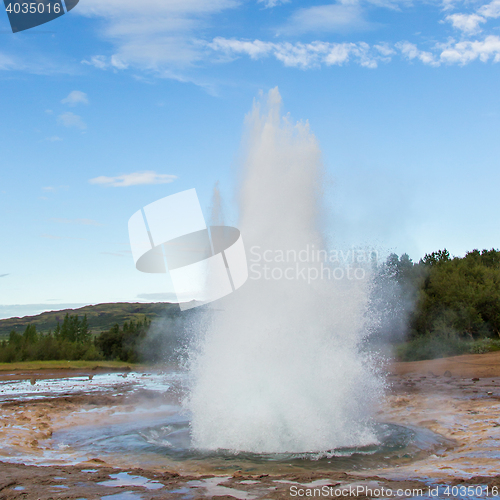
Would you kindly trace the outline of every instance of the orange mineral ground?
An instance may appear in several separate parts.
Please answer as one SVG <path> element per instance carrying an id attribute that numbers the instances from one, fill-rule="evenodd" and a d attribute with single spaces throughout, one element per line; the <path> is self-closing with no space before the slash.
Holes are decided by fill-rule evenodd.
<path id="1" fill-rule="evenodd" d="M 393 363 L 390 369 L 394 373 L 398 375 L 416 374 L 425 375 L 430 372 L 441 376 L 448 370 L 452 375 L 458 377 L 476 377 L 480 378 L 489 377 L 500 377 L 500 351 L 482 354 L 476 354 L 457 356 L 439 359 L 409 362 L 399 362 Z"/>
<path id="2" fill-rule="evenodd" d="M 74 498 L 99 499 L 112 495 L 125 495 L 109 498 L 143 499 L 185 499 L 210 498 L 252 500 L 297 498 L 302 488 L 304 497 L 313 496 L 312 490 L 325 487 L 314 495 L 324 498 L 367 498 L 366 488 L 390 488 L 395 498 L 422 499 L 437 498 L 427 494 L 429 488 L 440 488 L 440 498 L 446 498 L 444 487 L 473 485 L 475 494 L 468 498 L 483 498 L 488 486 L 491 495 L 500 485 L 498 466 L 500 455 L 500 352 L 396 364 L 388 366 L 386 397 L 379 403 L 375 419 L 379 422 L 411 429 L 421 436 L 422 451 L 409 456 L 402 453 L 386 461 L 355 469 L 334 467 L 334 458 L 316 463 L 273 464 L 265 463 L 215 468 L 206 461 L 172 461 L 160 456 L 149 461 L 144 453 L 140 456 L 132 450 L 118 453 L 104 447 L 87 450 L 75 447 L 71 441 L 63 443 L 59 437 L 75 429 L 75 438 L 93 428 L 99 440 L 105 435 L 98 430 L 111 424 L 126 425 L 153 417 L 168 418 L 172 403 L 161 384 L 176 386 L 168 372 L 146 372 L 110 373 L 86 371 L 30 371 L 0 373 L 0 498 L 38 500 Z M 334 492 L 343 487 L 348 494 Z M 237 456 L 231 463 L 238 464 Z"/>

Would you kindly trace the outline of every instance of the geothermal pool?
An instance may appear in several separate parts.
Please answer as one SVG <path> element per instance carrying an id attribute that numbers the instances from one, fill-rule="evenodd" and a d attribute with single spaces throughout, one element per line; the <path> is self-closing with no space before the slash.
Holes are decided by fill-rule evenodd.
<path id="1" fill-rule="evenodd" d="M 383 466 L 394 466 L 424 457 L 446 446 L 447 440 L 429 430 L 409 425 L 404 426 L 381 421 L 373 424 L 373 431 L 378 443 L 365 446 L 318 451 L 310 450 L 299 453 L 253 453 L 230 450 L 204 450 L 193 447 L 190 426 L 190 414 L 181 406 L 186 375 L 180 371 L 172 370 L 167 372 L 145 373 L 113 373 L 61 378 L 49 378 L 37 380 L 34 374 L 30 380 L 0 381 L 0 402 L 12 411 L 2 415 L 3 430 L 2 435 L 4 459 L 17 462 L 51 465 L 60 463 L 74 464 L 95 458 L 123 467 L 167 467 L 182 471 L 231 472 L 242 470 L 249 472 L 282 472 L 288 470 L 363 470 Z M 43 434 L 44 411 L 50 420 L 51 434 Z M 40 432 L 32 440 L 29 431 L 36 431 L 38 421 L 42 421 Z M 26 415 L 25 407 L 33 407 L 33 419 Z"/>
<path id="2" fill-rule="evenodd" d="M 292 486 L 314 488 L 333 484 L 395 487 L 438 487 L 445 499 L 445 486 L 473 484 L 477 495 L 459 495 L 454 498 L 480 498 L 498 482 L 498 451 L 500 447 L 500 377 L 474 378 L 455 375 L 447 378 L 432 366 L 435 375 L 427 375 L 427 364 L 425 374 L 388 375 L 388 395 L 380 403 L 373 430 L 381 443 L 373 446 L 337 449 L 321 453 L 257 454 L 220 450 L 216 452 L 192 448 L 189 430 L 190 415 L 181 406 L 187 374 L 174 369 L 142 373 L 89 373 L 76 376 L 31 373 L 26 380 L 8 380 L 9 375 L 0 376 L 0 487 L 2 492 L 12 490 L 10 498 L 31 491 L 35 498 L 61 497 L 65 485 L 82 498 L 93 499 L 106 498 L 106 491 L 129 495 L 122 498 L 152 499 L 160 493 L 169 498 L 189 499 L 217 495 L 229 495 L 242 500 L 277 498 L 288 498 Z M 427 499 L 433 496 L 409 493 L 399 498 Z M 21 464 L 37 465 L 30 469 Z"/>

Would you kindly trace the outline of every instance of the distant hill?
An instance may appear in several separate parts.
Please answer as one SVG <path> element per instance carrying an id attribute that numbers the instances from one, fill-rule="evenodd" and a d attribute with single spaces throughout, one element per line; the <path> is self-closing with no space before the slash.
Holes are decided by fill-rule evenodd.
<path id="1" fill-rule="evenodd" d="M 53 331 L 57 325 L 58 322 L 62 322 L 66 314 L 75 315 L 83 317 L 86 313 L 92 333 L 97 334 L 110 328 L 116 323 L 122 325 L 125 321 L 136 320 L 142 320 L 146 317 L 151 320 L 164 316 L 174 316 L 178 314 L 180 310 L 178 304 L 166 303 L 107 303 L 95 305 L 87 306 L 75 309 L 66 309 L 58 311 L 45 312 L 38 315 L 19 318 L 18 317 L 0 320 L 0 340 L 6 338 L 12 330 L 22 333 L 28 324 L 35 324 L 38 332 L 44 332 Z"/>

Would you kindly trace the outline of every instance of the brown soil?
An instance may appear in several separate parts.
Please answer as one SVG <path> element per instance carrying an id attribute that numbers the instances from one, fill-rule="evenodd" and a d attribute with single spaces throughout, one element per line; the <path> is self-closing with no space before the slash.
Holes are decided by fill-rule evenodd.
<path id="1" fill-rule="evenodd" d="M 56 430 L 81 423 L 79 409 L 92 407 L 105 409 L 100 418 L 113 419 L 121 412 L 131 411 L 136 403 L 132 395 L 115 396 L 100 394 L 83 394 L 58 398 L 11 402 L 0 405 L 0 493 L 0 499 L 46 500 L 51 499 L 99 499 L 104 496 L 128 492 L 137 494 L 144 500 L 157 499 L 198 498 L 239 499 L 243 500 L 301 498 L 291 493 L 291 487 L 320 489 L 324 487 L 345 488 L 360 486 L 375 488 L 422 488 L 426 493 L 429 483 L 500 486 L 497 457 L 500 444 L 500 352 L 480 355 L 471 355 L 435 360 L 393 364 L 388 375 L 389 390 L 385 401 L 381 403 L 379 417 L 382 421 L 428 429 L 444 437 L 446 443 L 440 450 L 417 461 L 407 459 L 395 466 L 360 472 L 308 471 L 274 474 L 237 472 L 232 475 L 207 474 L 205 469 L 181 473 L 173 468 L 152 467 L 147 469 L 126 468 L 110 455 L 97 456 L 77 465 L 33 466 L 8 462 L 21 453 L 27 457 L 41 457 L 51 447 L 51 436 Z M 138 485 L 99 484 L 110 480 L 120 471 L 151 481 L 157 490 Z M 75 371 L 69 372 L 61 370 L 42 372 L 38 369 L 37 374 L 26 372 L 8 376 L 26 379 L 75 376 Z M 321 496 L 323 498 L 370 498 L 362 493 Z M 409 498 L 413 495 L 402 495 L 395 498 Z"/>
<path id="2" fill-rule="evenodd" d="M 475 377 L 479 378 L 490 377 L 500 377 L 500 351 L 483 354 L 465 355 L 438 359 L 410 362 L 404 362 L 394 363 L 391 368 L 392 372 L 398 375 L 415 374 L 425 375 L 429 374 L 442 375 L 448 370 L 453 376 L 462 377 Z"/>

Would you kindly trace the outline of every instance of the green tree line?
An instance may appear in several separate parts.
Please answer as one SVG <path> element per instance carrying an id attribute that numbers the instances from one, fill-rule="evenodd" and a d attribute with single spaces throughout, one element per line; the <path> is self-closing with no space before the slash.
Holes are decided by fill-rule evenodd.
<path id="1" fill-rule="evenodd" d="M 12 362 L 42 360 L 116 360 L 133 363 L 143 361 L 141 354 L 143 343 L 151 323 L 147 318 L 141 321 L 135 321 L 125 322 L 121 328 L 117 323 L 108 330 L 92 338 L 87 316 L 80 318 L 76 315 L 66 315 L 62 323 L 58 323 L 54 331 L 49 333 L 37 332 L 35 324 L 28 325 L 23 333 L 11 332 L 8 339 L 0 342 L 0 362 Z"/>
<path id="2" fill-rule="evenodd" d="M 391 254 L 382 265 L 376 265 L 371 292 L 370 317 L 375 319 L 372 325 L 373 339 L 392 344 L 399 359 L 406 360 L 426 359 L 470 352 L 483 352 L 500 349 L 500 251 L 494 249 L 468 252 L 464 257 L 453 257 L 444 249 L 427 255 L 415 264 L 406 253 L 402 255 Z M 92 338 L 87 317 L 67 314 L 54 330 L 47 333 L 37 332 L 35 325 L 29 324 L 22 334 L 12 331 L 8 340 L 0 342 L 0 362 L 11 362 L 35 360 L 116 360 L 127 362 L 156 362 L 162 360 L 172 360 L 186 342 L 184 330 L 196 317 L 188 318 L 173 312 L 151 327 L 151 320 L 129 321 L 120 326 L 116 325 Z"/>
<path id="3" fill-rule="evenodd" d="M 396 344 L 400 343 L 396 351 L 401 360 L 426 359 L 469 352 L 481 352 L 500 349 L 500 252 L 496 249 L 469 252 L 463 257 L 451 257 L 447 249 L 425 255 L 418 263 L 414 263 L 405 253 L 401 257 L 392 253 L 378 271 L 372 294 L 374 309 L 381 311 L 379 326 L 379 335 L 389 332 L 389 339 Z M 406 332 L 406 343 L 401 344 L 401 332 Z"/>

